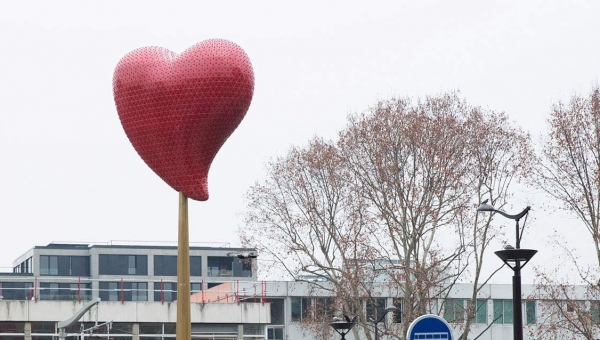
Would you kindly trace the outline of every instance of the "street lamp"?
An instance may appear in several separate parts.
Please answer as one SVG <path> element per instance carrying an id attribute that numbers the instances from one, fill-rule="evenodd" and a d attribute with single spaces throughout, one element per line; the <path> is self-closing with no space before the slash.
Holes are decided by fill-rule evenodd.
<path id="1" fill-rule="evenodd" d="M 374 323 L 375 332 L 375 336 L 374 340 L 378 340 L 379 339 L 378 334 L 378 325 L 384 318 L 389 312 L 395 312 L 399 311 L 399 308 L 395 306 L 392 305 L 385 308 L 384 311 L 377 321 L 376 321 L 373 319 L 369 320 Z"/>
<path id="2" fill-rule="evenodd" d="M 344 319 L 338 317 L 334 317 L 332 322 L 330 324 L 333 329 L 339 334 L 341 335 L 341 340 L 345 340 L 345 335 L 350 332 L 350 331 L 354 326 L 356 323 L 356 316 L 352 318 L 352 319 L 345 315 L 344 314 Z"/>
<path id="3" fill-rule="evenodd" d="M 499 210 L 488 204 L 486 199 L 477 209 L 478 212 L 495 212 L 505 217 L 516 221 L 516 243 L 515 248 L 507 245 L 504 250 L 496 251 L 495 254 L 508 266 L 514 271 L 512 283 L 513 287 L 513 336 L 514 340 L 523 340 L 523 328 L 521 286 L 521 278 L 520 271 L 537 252 L 537 250 L 527 249 L 520 249 L 520 242 L 524 231 L 519 229 L 519 220 L 527 216 L 531 208 L 529 205 L 521 212 L 515 215 L 511 215 Z"/>

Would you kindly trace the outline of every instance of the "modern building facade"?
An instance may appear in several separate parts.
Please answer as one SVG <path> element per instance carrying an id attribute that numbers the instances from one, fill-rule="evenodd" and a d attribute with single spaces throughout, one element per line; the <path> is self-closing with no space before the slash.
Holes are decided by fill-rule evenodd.
<path id="1" fill-rule="evenodd" d="M 69 318 L 90 301 L 100 298 L 100 302 L 83 316 L 79 323 L 67 329 L 67 338 L 98 338 L 118 340 L 143 340 L 174 339 L 176 315 L 176 247 L 162 246 L 126 245 L 51 244 L 33 248 L 15 261 L 12 273 L 0 273 L 0 340 L 58 340 L 57 323 Z M 338 339 L 334 332 L 315 334 L 306 324 L 312 305 L 329 303 L 334 299 L 326 291 L 315 289 L 311 282 L 281 281 L 257 281 L 256 259 L 239 258 L 240 249 L 215 247 L 192 247 L 190 251 L 192 308 L 192 333 L 194 339 L 270 339 L 274 340 L 311 339 Z M 512 285 L 483 285 L 478 294 L 476 314 L 472 319 L 472 334 L 482 340 L 512 339 Z M 447 299 L 430 301 L 430 312 L 445 317 L 453 327 L 456 335 L 460 333 L 466 319 L 466 307 L 471 295 L 472 284 L 457 284 L 452 290 Z M 539 317 L 548 301 L 523 299 L 525 339 L 537 339 L 536 330 L 548 317 Z M 378 319 L 386 306 L 395 305 L 403 309 L 403 300 L 396 290 L 382 288 L 377 298 L 363 302 L 367 318 Z M 380 339 L 396 339 L 386 335 L 386 330 L 401 330 L 403 325 L 402 313 L 389 313 L 380 326 Z M 535 286 L 523 285 L 524 297 L 532 296 Z M 358 340 L 351 333 L 345 338 Z M 594 306 L 594 302 L 587 301 L 588 308 Z M 336 313 L 332 308 L 325 313 Z"/>

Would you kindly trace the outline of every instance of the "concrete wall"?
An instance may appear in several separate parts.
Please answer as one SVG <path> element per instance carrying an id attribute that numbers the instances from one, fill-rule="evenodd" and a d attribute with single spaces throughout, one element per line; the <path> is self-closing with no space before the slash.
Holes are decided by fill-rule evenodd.
<path id="1" fill-rule="evenodd" d="M 1 300 L 0 305 L 0 320 L 4 321 L 35 322 L 45 321 L 50 322 L 62 321 L 68 319 L 83 307 L 88 302 L 64 301 L 17 301 Z M 97 309 L 98 321 L 131 322 L 159 322 L 163 323 L 176 322 L 176 314 L 177 306 L 176 302 L 163 304 L 156 302 L 99 302 Z M 215 304 L 191 304 L 191 317 L 192 323 L 235 323 L 266 324 L 270 322 L 270 304 L 252 303 L 230 304 L 219 303 Z M 94 307 L 81 318 L 81 322 L 96 321 L 96 312 Z"/>

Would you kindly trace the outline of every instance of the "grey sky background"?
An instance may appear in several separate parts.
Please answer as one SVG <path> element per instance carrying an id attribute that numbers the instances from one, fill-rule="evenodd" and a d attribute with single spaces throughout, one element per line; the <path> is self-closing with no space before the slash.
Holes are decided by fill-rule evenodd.
<path id="1" fill-rule="evenodd" d="M 600 1 L 482 1 L 392 1 L 370 2 L 336 1 L 305 1 L 298 3 L 251 1 L 219 2 L 189 1 L 108 1 L 0 2 L 0 218 L 0 267 L 11 267 L 13 260 L 31 247 L 56 241 L 105 242 L 112 240 L 153 241 L 176 241 L 178 195 L 147 167 L 130 144 L 120 124 L 112 97 L 112 74 L 119 59 L 132 50 L 144 46 L 161 46 L 179 53 L 203 39 L 226 38 L 240 45 L 252 60 L 256 78 L 254 99 L 244 121 L 219 152 L 209 174 L 210 199 L 206 202 L 190 201 L 190 242 L 218 242 L 238 246 L 236 230 L 242 227 L 243 195 L 254 182 L 262 178 L 265 161 L 284 153 L 292 145 L 301 145 L 315 135 L 333 137 L 346 123 L 346 114 L 367 109 L 377 101 L 396 95 L 416 98 L 456 90 L 470 103 L 508 113 L 514 122 L 537 137 L 544 131 L 546 118 L 552 104 L 578 93 L 587 95 L 600 76 Z M 513 211 L 520 211 L 527 204 L 534 206 L 522 246 L 540 249 L 534 264 L 557 266 L 557 253 L 544 242 L 554 230 L 575 246 L 585 262 L 593 252 L 592 243 L 586 239 L 584 226 L 572 217 L 545 207 L 549 200 L 538 190 L 524 189 L 515 199 Z M 513 224 L 506 223 L 507 239 L 514 240 Z M 510 270 L 506 269 L 497 281 L 508 283 Z M 500 261 L 491 256 L 487 265 L 492 271 Z M 533 280 L 530 271 L 524 270 L 524 282 Z"/>

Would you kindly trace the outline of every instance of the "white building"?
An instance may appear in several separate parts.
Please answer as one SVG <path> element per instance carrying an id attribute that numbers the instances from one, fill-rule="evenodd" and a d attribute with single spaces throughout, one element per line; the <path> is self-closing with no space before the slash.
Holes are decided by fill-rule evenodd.
<path id="1" fill-rule="evenodd" d="M 176 247 L 163 246 L 125 245 L 52 244 L 33 248 L 15 261 L 12 273 L 0 273 L 0 340 L 58 340 L 57 323 L 69 318 L 90 301 L 100 298 L 100 302 L 83 316 L 79 323 L 67 329 L 67 337 L 99 337 L 116 340 L 153 340 L 175 338 L 176 306 Z M 214 247 L 191 247 L 190 251 L 192 300 L 192 333 L 194 339 L 314 339 L 304 324 L 310 311 L 307 307 L 317 299 L 334 298 L 315 290 L 311 282 L 258 281 L 256 275 L 256 260 L 236 258 L 241 249 Z M 479 291 L 476 314 L 473 319 L 472 334 L 482 340 L 512 339 L 512 285 L 486 285 Z M 464 310 L 471 293 L 472 285 L 460 284 L 455 286 L 447 300 L 431 301 L 431 312 L 446 317 L 458 335 L 466 315 Z M 532 335 L 548 317 L 539 315 L 547 301 L 526 299 L 533 293 L 533 285 L 523 285 L 523 314 L 526 339 L 538 339 Z M 381 293 L 374 304 L 365 303 L 367 314 L 375 319 L 387 305 L 401 305 L 402 297 L 385 289 L 380 289 Z M 385 328 L 402 329 L 402 313 L 390 314 L 385 317 L 385 325 L 380 324 L 382 339 L 387 339 Z M 598 301 L 584 301 L 588 309 L 599 309 Z M 339 339 L 338 335 L 328 331 L 327 339 Z M 354 339 L 351 333 L 345 337 L 349 340 Z M 585 300 L 581 289 L 580 300 Z M 597 320 L 600 315 L 591 313 Z"/>

